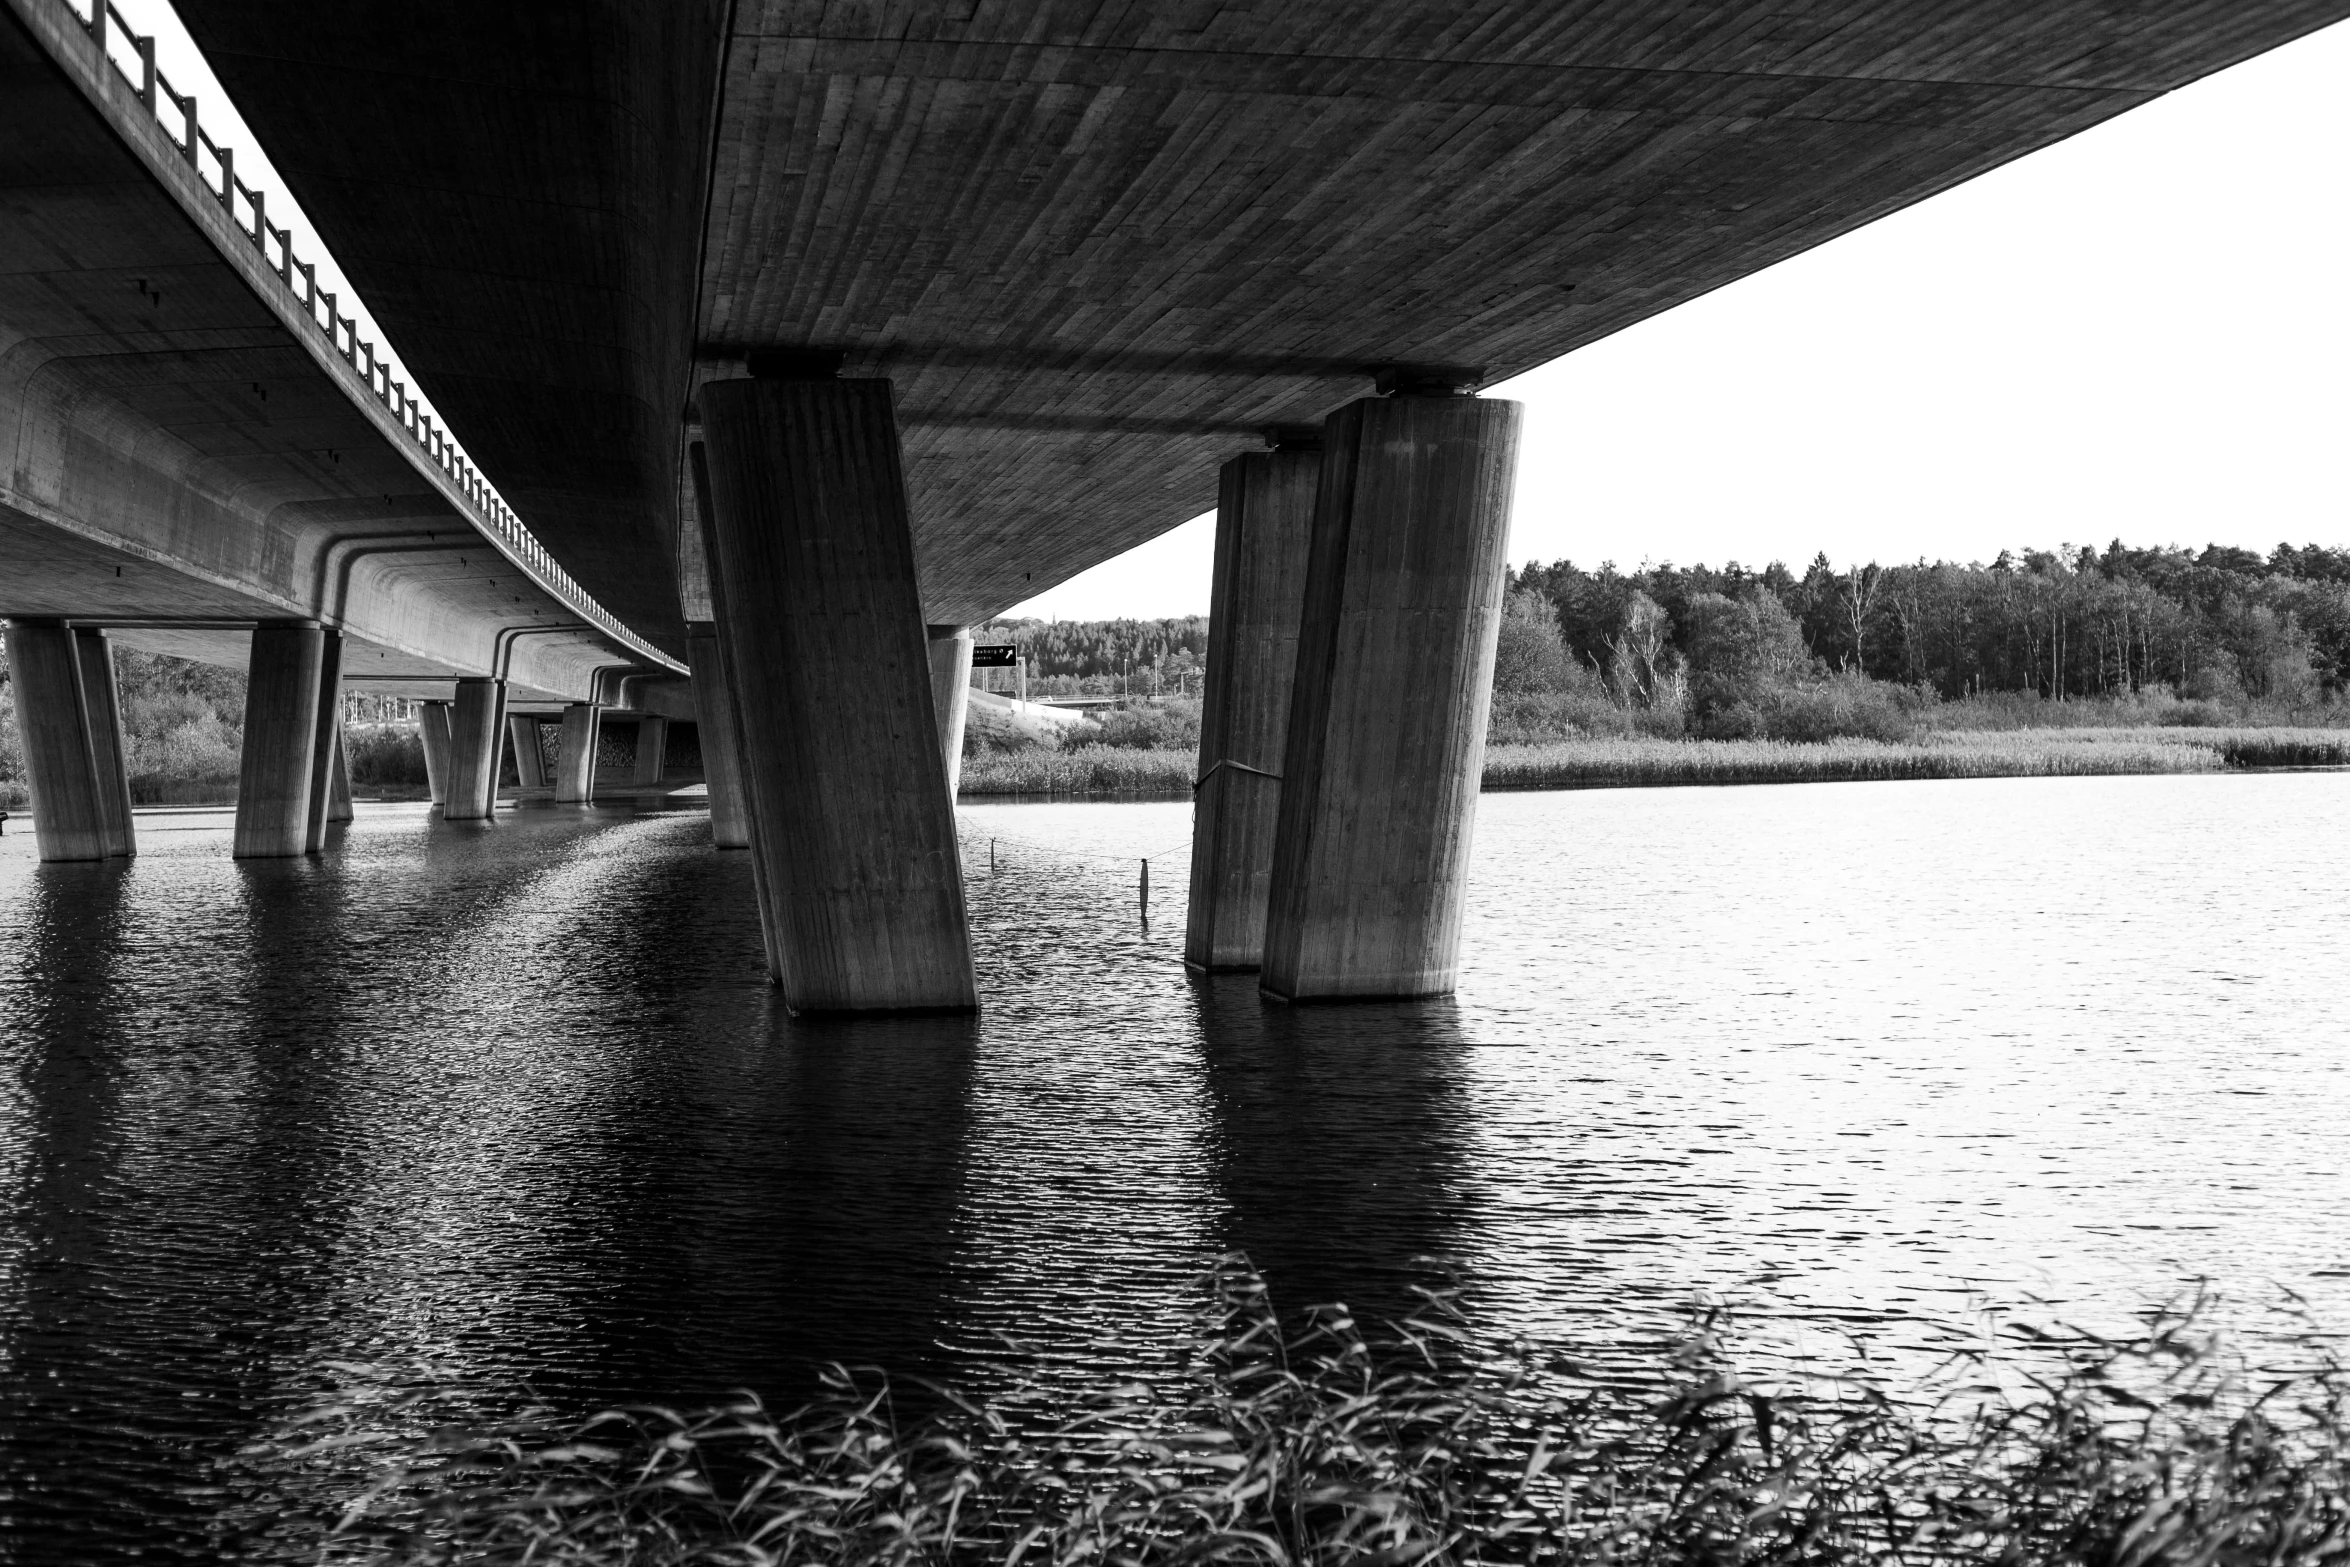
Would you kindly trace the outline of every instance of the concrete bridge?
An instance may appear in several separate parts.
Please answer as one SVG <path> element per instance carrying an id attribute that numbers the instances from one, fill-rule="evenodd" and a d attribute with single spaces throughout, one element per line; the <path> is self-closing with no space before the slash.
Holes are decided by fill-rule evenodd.
<path id="1" fill-rule="evenodd" d="M 1284 1000 L 1424 995 L 1451 988 L 1517 439 L 1517 409 L 1476 391 L 2349 13 L 2350 0 L 1954 0 L 1950 4 L 1363 0 L 1045 0 L 1022 6 L 919 0 L 340 6 L 182 0 L 196 41 L 466 453 L 426 420 L 311 278 L 191 108 L 98 0 L 0 0 L 9 258 L 0 272 L 0 587 L 45 856 L 129 851 L 108 640 L 251 665 L 238 853 L 316 852 L 332 809 L 338 679 L 448 700 L 447 815 L 486 815 L 508 716 L 565 713 L 558 797 L 582 798 L 599 708 L 700 714 L 717 842 L 751 847 L 772 969 L 794 1009 L 849 1012 L 974 1006 L 952 801 L 971 625 L 1214 504 L 1220 527 L 1187 956 L 1200 969 L 1253 969 Z"/>

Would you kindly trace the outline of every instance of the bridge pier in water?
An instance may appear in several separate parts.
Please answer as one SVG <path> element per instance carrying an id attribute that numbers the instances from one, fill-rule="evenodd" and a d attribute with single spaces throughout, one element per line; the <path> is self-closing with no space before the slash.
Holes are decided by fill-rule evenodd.
<path id="1" fill-rule="evenodd" d="M 516 762 L 518 785 L 529 788 L 546 787 L 549 781 L 548 772 L 539 742 L 540 721 L 535 714 L 513 714 L 508 717 L 510 740 Z"/>
<path id="2" fill-rule="evenodd" d="M 314 736 L 305 833 L 305 852 L 324 852 L 327 825 L 333 818 L 336 770 L 341 748 L 341 731 L 343 638 L 340 632 L 329 629 L 322 634 L 320 686 Z"/>
<path id="3" fill-rule="evenodd" d="M 418 711 L 419 731 L 426 767 L 430 798 L 435 805 L 446 806 L 452 769 L 451 702 L 428 701 L 421 704 Z"/>
<path id="4" fill-rule="evenodd" d="M 1452 992 L 1503 591 L 1505 551 L 1520 415 L 1519 404 L 1407 387 L 1397 395 L 1356 400 L 1329 417 L 1309 549 L 1270 884 L 1261 988 L 1276 1000 L 1404 999 Z"/>
<path id="5" fill-rule="evenodd" d="M 940 747 L 891 388 L 887 381 L 819 377 L 712 381 L 700 393 L 711 497 L 711 579 L 734 688 L 758 890 L 772 973 L 794 1012 L 968 1011 L 977 1008 L 954 814 Z"/>
<path id="6" fill-rule="evenodd" d="M 277 858 L 303 855 L 308 847 L 327 632 L 311 623 L 266 623 L 256 627 L 252 635 L 233 848 L 235 858 Z"/>
<path id="7" fill-rule="evenodd" d="M 464 678 L 456 681 L 456 696 L 450 712 L 450 755 L 449 789 L 442 813 L 446 820 L 486 820 L 494 815 L 496 785 L 503 741 L 505 695 L 504 682 L 488 678 Z"/>
<path id="8" fill-rule="evenodd" d="M 1207 664 L 1185 950 L 1186 965 L 1205 972 L 1250 971 L 1260 967 L 1302 598 L 1321 460 L 1318 431 L 1281 437 L 1276 450 L 1231 458 L 1220 471 Z"/>
<path id="9" fill-rule="evenodd" d="M 600 720 L 599 708 L 593 703 L 574 703 L 566 706 L 562 715 L 554 783 L 554 797 L 558 803 L 586 804 L 592 801 Z"/>
<path id="10" fill-rule="evenodd" d="M 714 846 L 720 849 L 749 848 L 750 835 L 742 788 L 735 715 L 730 683 L 726 676 L 722 641 L 714 622 L 690 622 L 687 629 L 687 643 Z"/>
<path id="11" fill-rule="evenodd" d="M 114 774 L 121 773 L 122 748 L 111 688 L 113 669 L 109 649 L 100 673 L 85 670 L 83 636 L 60 622 L 10 619 L 5 634 L 21 746 L 32 797 L 33 825 L 39 858 L 46 862 L 96 861 L 130 852 L 127 781 L 121 781 L 121 826 L 117 831 L 110 806 L 118 782 L 102 769 L 101 758 L 111 751 Z M 105 713 L 92 713 L 91 688 L 102 678 L 108 686 Z M 95 732 L 101 723 L 110 729 L 103 742 Z"/>
<path id="12" fill-rule="evenodd" d="M 75 632 L 76 652 L 91 740 L 91 760 L 104 827 L 104 842 L 108 857 L 131 857 L 137 853 L 127 770 L 127 753 L 120 707 L 118 679 L 111 640 L 103 629 L 82 628 Z"/>
<path id="13" fill-rule="evenodd" d="M 668 720 L 660 715 L 646 714 L 637 720 L 636 757 L 633 782 L 640 787 L 658 786 L 665 769 Z"/>
<path id="14" fill-rule="evenodd" d="M 957 795 L 966 726 L 974 641 L 971 630 L 965 626 L 933 625 L 925 627 L 933 712 L 946 779 L 946 789 L 950 810 Z"/>

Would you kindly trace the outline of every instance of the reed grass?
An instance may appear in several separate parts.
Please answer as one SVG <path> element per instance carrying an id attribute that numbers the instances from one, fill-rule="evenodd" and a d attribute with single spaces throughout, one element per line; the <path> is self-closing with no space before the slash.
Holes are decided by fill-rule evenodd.
<path id="1" fill-rule="evenodd" d="M 1611 737 L 1487 747 L 1482 785 L 1487 790 L 1921 779 L 2198 773 L 2240 768 L 2350 765 L 2350 730 L 2315 728 L 2126 728 L 1932 731 L 1906 743 L 1847 738 L 1822 742 Z M 1190 751 L 1086 745 L 1066 751 L 1040 749 L 970 757 L 965 761 L 962 794 L 1123 794 L 1188 795 L 1197 757 Z"/>
<path id="2" fill-rule="evenodd" d="M 1434 1291 L 1415 1315 L 1370 1337 L 1340 1308 L 1318 1309 L 1286 1333 L 1262 1284 L 1237 1257 L 1219 1268 L 1197 1342 L 1169 1377 L 1102 1390 L 1071 1413 L 1039 1423 L 1035 1405 L 928 1390 L 934 1413 L 908 1421 L 886 1379 L 834 1371 L 817 1403 L 780 1419 L 749 1395 L 699 1412 L 634 1406 L 561 1427 L 539 1410 L 501 1428 L 414 1442 L 319 1533 L 285 1542 L 342 1567 L 829 1563 L 845 1567 L 1233 1563 L 1309 1567 L 1540 1563 L 1577 1567 L 2005 1563 L 2076 1567 L 2225 1567 L 2350 1562 L 2350 1411 L 2340 1368 L 2327 1359 L 2264 1380 L 2198 1330 L 2195 1311 L 2157 1311 L 2123 1341 L 2073 1334 L 2035 1346 L 2043 1372 L 2020 1382 L 1969 1364 L 1938 1401 L 1913 1404 L 1861 1385 L 1795 1393 L 1744 1382 L 1727 1359 L 1719 1319 L 1702 1320 L 1653 1381 L 1605 1378 L 1522 1345 L 1483 1349 L 1451 1292 Z M 285 1459 L 328 1463 L 386 1411 L 336 1408 L 310 1423 Z"/>

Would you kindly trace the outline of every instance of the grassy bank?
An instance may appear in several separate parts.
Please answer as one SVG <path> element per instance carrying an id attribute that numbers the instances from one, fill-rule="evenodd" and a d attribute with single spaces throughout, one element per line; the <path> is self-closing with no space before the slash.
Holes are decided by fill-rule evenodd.
<path id="1" fill-rule="evenodd" d="M 2299 1370 L 2254 1375 L 2176 1313 L 2153 1314 L 2123 1342 L 2020 1331 L 1942 1384 L 1899 1400 L 1874 1387 L 1809 1379 L 1798 1389 L 1742 1381 L 1711 1319 L 1643 1375 L 1607 1376 L 1526 1346 L 1488 1347 L 1444 1295 L 1372 1340 L 1338 1307 L 1281 1323 L 1261 1283 L 1235 1258 L 1218 1272 L 1201 1330 L 1180 1363 L 1077 1402 L 1031 1387 L 992 1402 L 932 1389 L 933 1417 L 903 1422 L 886 1381 L 835 1375 L 828 1398 L 780 1419 L 751 1398 L 693 1413 L 638 1407 L 567 1425 L 540 1412 L 495 1429 L 434 1430 L 433 1396 L 340 1393 L 278 1444 L 278 1463 L 347 1474 L 353 1453 L 388 1458 L 369 1481 L 325 1486 L 338 1516 L 279 1534 L 291 1559 L 337 1563 L 806 1564 L 1385 1564 L 1808 1564 L 2133 1564 L 2338 1563 L 2350 1555 L 2350 1416 L 2339 1370 L 2316 1344 Z"/>
<path id="2" fill-rule="evenodd" d="M 2350 730 L 2277 728 L 2130 728 L 1931 732 L 1907 743 L 1844 739 L 1821 742 L 1599 738 L 1488 747 L 1484 768 L 1485 789 L 1511 789 L 2214 772 L 2243 767 L 2350 765 Z M 1086 745 L 1063 751 L 1008 752 L 967 758 L 961 790 L 966 797 L 999 794 L 1189 794 L 1196 757 L 1190 751 Z"/>

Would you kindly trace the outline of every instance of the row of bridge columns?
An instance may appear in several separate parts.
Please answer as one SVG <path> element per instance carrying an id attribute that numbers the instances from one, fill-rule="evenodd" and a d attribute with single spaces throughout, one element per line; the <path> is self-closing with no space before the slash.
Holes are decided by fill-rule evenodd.
<path id="1" fill-rule="evenodd" d="M 113 647 L 105 630 L 18 618 L 4 632 L 41 860 L 90 861 L 135 855 L 136 847 Z M 329 824 L 353 819 L 342 710 L 342 636 L 314 623 L 261 624 L 252 634 L 232 852 L 236 858 L 286 857 L 323 852 Z M 593 796 L 599 707 L 575 703 L 564 710 L 556 766 L 550 771 L 538 744 L 536 716 L 507 713 L 506 682 L 478 677 L 457 681 L 454 701 L 421 703 L 419 725 L 432 800 L 450 821 L 490 819 L 506 743 L 512 743 L 519 779 L 525 786 L 553 785 L 557 802 L 587 803 Z M 648 714 L 639 720 L 636 783 L 658 783 L 664 763 L 667 720 Z"/>
<path id="2" fill-rule="evenodd" d="M 1453 989 L 1502 589 L 1519 406 L 1467 395 L 1447 377 L 1405 378 L 1223 468 L 1186 959 L 1200 970 L 1258 970 L 1265 992 L 1285 1001 L 1402 998 Z M 922 622 L 890 382 L 834 378 L 825 367 L 790 360 L 701 389 L 703 441 L 690 448 L 717 621 L 696 631 L 693 662 L 715 813 L 740 798 L 739 835 L 750 845 L 771 974 L 796 1012 L 957 1011 L 976 1006 L 953 806 L 972 654 L 969 628 Z"/>

